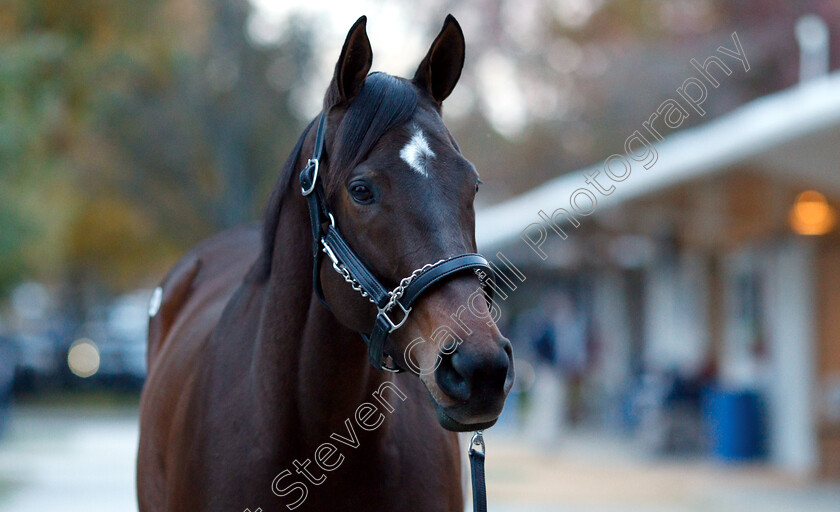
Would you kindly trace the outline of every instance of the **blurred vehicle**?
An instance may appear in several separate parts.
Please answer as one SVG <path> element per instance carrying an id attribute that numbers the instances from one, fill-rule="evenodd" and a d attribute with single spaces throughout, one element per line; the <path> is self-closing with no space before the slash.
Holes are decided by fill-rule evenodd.
<path id="1" fill-rule="evenodd" d="M 61 356 L 59 348 L 59 340 L 50 333 L 20 332 L 8 342 L 15 354 L 16 363 L 14 371 L 15 377 L 14 381 L 16 390 L 23 391 L 30 391 L 50 386 L 55 380 L 61 367 Z"/>
<path id="2" fill-rule="evenodd" d="M 18 357 L 16 348 L 8 338 L 0 336 L 0 435 L 2 435 L 6 428 L 12 400 L 12 394 Z"/>
<path id="3" fill-rule="evenodd" d="M 140 389 L 146 377 L 146 347 L 148 298 L 151 292 L 143 290 L 119 297 L 105 308 L 103 319 L 86 325 L 84 329 L 85 338 L 81 338 L 77 341 L 89 338 L 98 352 L 99 359 L 97 368 L 94 374 L 90 376 L 93 382 L 101 385 L 123 389 Z"/>
<path id="4" fill-rule="evenodd" d="M 141 388 L 146 376 L 146 342 L 148 291 L 138 291 L 118 297 L 111 302 L 103 303 L 90 309 L 85 320 L 81 324 L 62 317 L 60 313 L 51 313 L 38 319 L 22 322 L 6 342 L 15 355 L 13 368 L 15 393 L 25 393 L 80 386 L 112 388 L 135 391 Z"/>

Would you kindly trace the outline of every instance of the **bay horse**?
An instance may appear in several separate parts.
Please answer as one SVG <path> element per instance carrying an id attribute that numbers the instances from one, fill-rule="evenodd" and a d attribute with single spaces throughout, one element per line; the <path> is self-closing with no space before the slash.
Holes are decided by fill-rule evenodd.
<path id="1" fill-rule="evenodd" d="M 150 307 L 147 378 L 141 401 L 137 488 L 140 512 L 277 510 L 350 511 L 463 511 L 458 432 L 487 428 L 496 422 L 513 381 L 512 347 L 491 318 L 492 299 L 470 300 L 481 287 L 488 262 L 476 254 L 473 201 L 480 182 L 475 168 L 463 155 L 441 119 L 441 107 L 460 77 L 465 55 L 464 37 L 458 22 L 450 15 L 411 80 L 371 71 L 372 53 L 363 16 L 350 28 L 324 99 L 324 109 L 303 133 L 281 171 L 260 226 L 248 226 L 221 233 L 192 249 L 161 282 Z"/>

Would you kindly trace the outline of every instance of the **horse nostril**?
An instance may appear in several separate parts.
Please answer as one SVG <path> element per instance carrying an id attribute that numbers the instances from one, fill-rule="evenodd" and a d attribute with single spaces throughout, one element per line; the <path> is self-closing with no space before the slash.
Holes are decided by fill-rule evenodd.
<path id="1" fill-rule="evenodd" d="M 504 344 L 504 350 L 510 362 L 513 360 L 513 351 L 511 342 L 508 339 Z"/>
<path id="2" fill-rule="evenodd" d="M 476 357 L 468 352 L 456 351 L 451 353 L 441 352 L 441 361 L 436 370 L 435 375 L 438 387 L 446 394 L 453 399 L 466 402 L 474 396 L 494 396 L 496 392 L 501 391 L 507 392 L 508 382 L 512 376 L 512 351 L 508 343 L 503 349 L 496 352 L 491 356 L 487 355 Z"/>
<path id="3" fill-rule="evenodd" d="M 490 389 L 500 389 L 504 387 L 510 373 L 512 366 L 512 350 L 508 342 L 503 350 L 496 353 L 495 357 L 492 358 L 484 365 L 482 374 L 484 378 L 484 384 Z"/>
<path id="4" fill-rule="evenodd" d="M 493 397 L 499 392 L 503 391 L 506 385 L 512 364 L 509 351 L 503 349 L 496 351 L 492 354 L 486 354 L 478 360 L 474 360 L 470 362 L 470 369 L 466 371 L 462 370 L 461 373 L 466 375 L 475 396 Z"/>
<path id="5" fill-rule="evenodd" d="M 505 393 L 509 392 L 513 384 L 514 377 L 515 373 L 514 368 L 514 359 L 512 345 L 509 340 L 506 340 L 504 347 L 504 351 L 507 358 L 507 373 L 505 377 L 505 383 L 504 385 Z"/>
<path id="6" fill-rule="evenodd" d="M 470 397 L 470 390 L 469 375 L 464 374 L 458 364 L 460 358 L 457 352 L 445 354 L 443 351 L 440 355 L 441 359 L 440 363 L 435 371 L 435 377 L 438 387 L 447 395 L 453 399 L 466 402 Z"/>

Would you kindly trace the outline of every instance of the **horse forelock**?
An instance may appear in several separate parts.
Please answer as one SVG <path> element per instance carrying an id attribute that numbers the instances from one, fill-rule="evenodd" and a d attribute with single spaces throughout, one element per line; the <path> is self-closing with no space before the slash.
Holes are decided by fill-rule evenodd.
<path id="1" fill-rule="evenodd" d="M 359 93 L 349 105 L 336 130 L 332 146 L 333 152 L 328 153 L 329 163 L 329 170 L 325 178 L 326 194 L 331 197 L 346 179 L 355 166 L 366 157 L 379 139 L 392 127 L 399 126 L 411 120 L 417 109 L 419 95 L 415 87 L 409 81 L 378 72 L 368 75 Z"/>

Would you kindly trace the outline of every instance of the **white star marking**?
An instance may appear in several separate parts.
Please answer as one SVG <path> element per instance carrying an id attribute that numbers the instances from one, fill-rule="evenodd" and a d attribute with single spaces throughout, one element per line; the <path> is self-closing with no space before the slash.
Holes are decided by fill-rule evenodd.
<path id="1" fill-rule="evenodd" d="M 408 143 L 400 150 L 400 158 L 404 161 L 416 172 L 425 177 L 428 177 L 428 164 L 429 160 L 435 157 L 435 153 L 431 150 L 427 141 L 422 131 L 418 126 L 413 126 L 414 132 Z"/>

